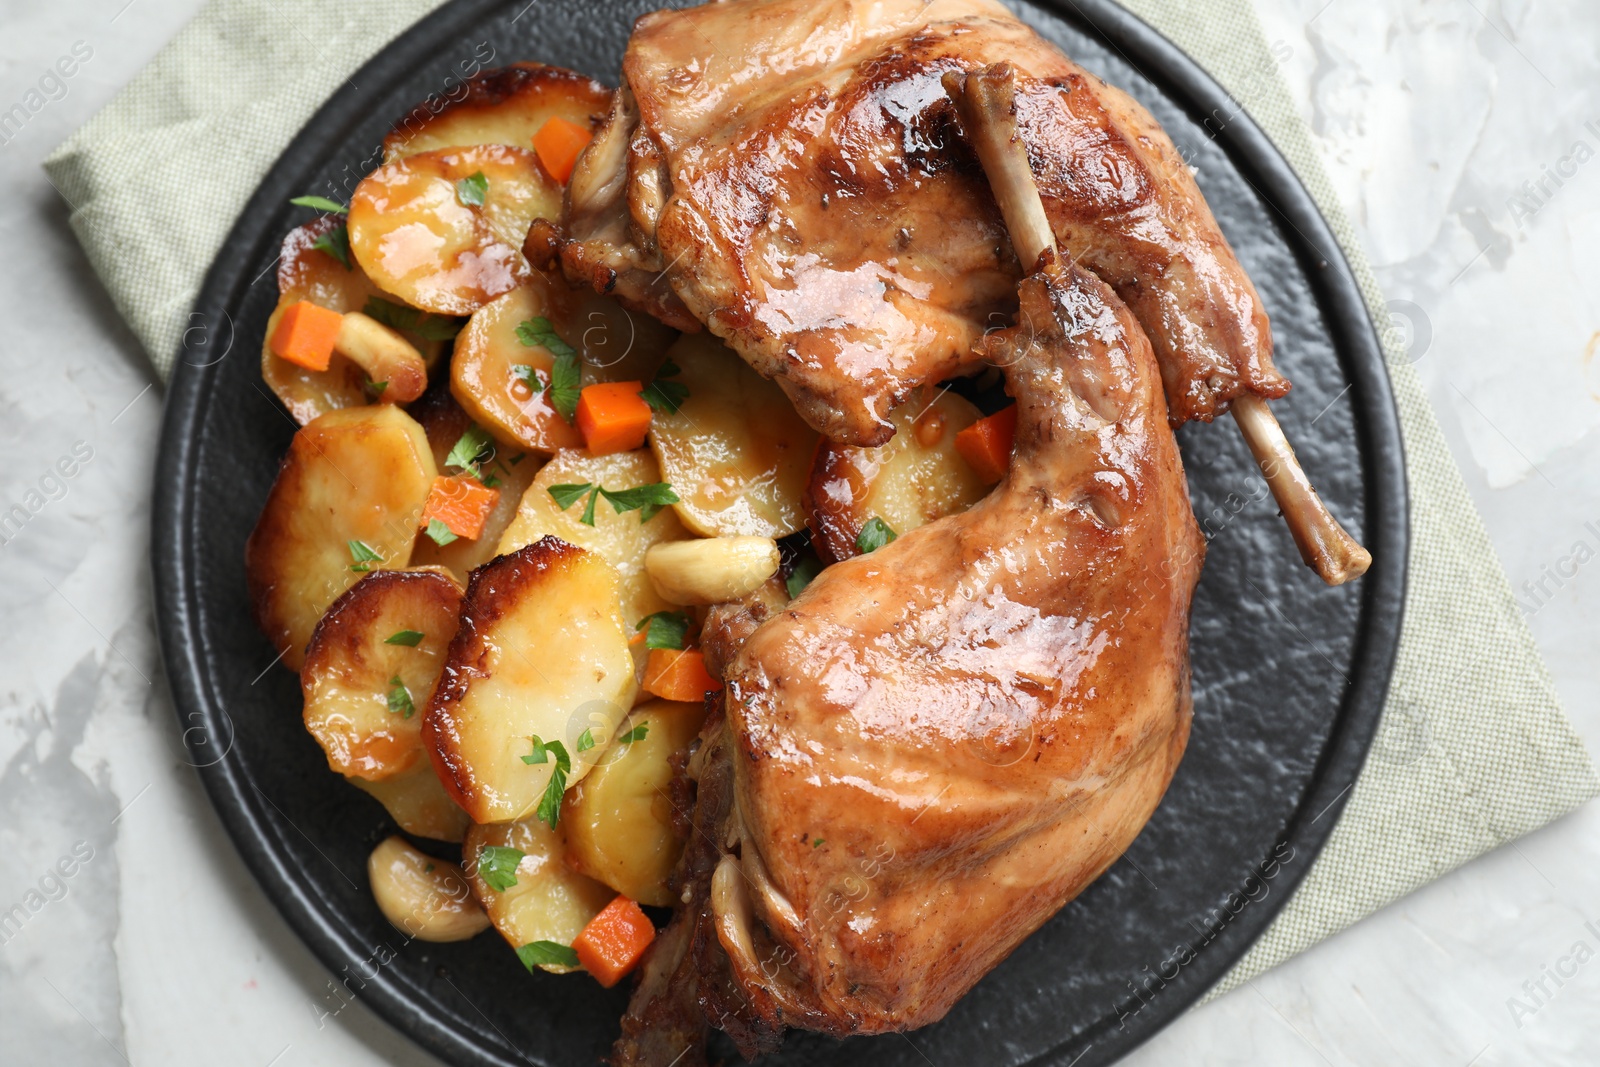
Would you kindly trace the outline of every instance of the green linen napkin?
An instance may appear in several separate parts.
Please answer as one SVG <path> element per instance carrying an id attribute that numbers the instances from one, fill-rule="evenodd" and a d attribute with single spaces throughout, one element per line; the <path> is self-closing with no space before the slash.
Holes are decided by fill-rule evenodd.
<path id="1" fill-rule="evenodd" d="M 1564 716 L 1556 693 L 1415 375 L 1394 338 L 1384 338 L 1406 445 L 1412 504 L 1410 585 L 1393 683 L 1375 746 L 1326 847 L 1278 919 L 1211 995 L 1225 991 L 1473 858 L 1567 813 L 1600 790 L 1585 749 Z M 279 0 L 268 9 L 247 0 L 214 0 L 120 95 L 45 161 L 46 171 L 72 207 L 71 223 L 96 269 L 164 380 L 168 375 L 205 271 L 258 180 L 315 110 L 363 62 L 432 7 L 437 0 L 382 0 L 351 4 L 320 0 Z M 1207 68 L 1267 132 L 1312 192 L 1353 266 L 1374 321 L 1388 321 L 1383 298 L 1280 76 L 1249 0 L 1121 0 Z M 218 169 L 214 144 L 228 144 L 229 167 Z M 285 32 L 284 26 L 316 27 L 314 32 Z"/>

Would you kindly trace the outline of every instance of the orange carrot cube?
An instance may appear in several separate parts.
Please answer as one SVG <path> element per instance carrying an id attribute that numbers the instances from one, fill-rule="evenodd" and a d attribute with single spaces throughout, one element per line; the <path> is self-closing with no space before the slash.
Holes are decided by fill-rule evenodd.
<path id="1" fill-rule="evenodd" d="M 343 314 L 303 300 L 291 305 L 284 311 L 270 340 L 269 347 L 274 354 L 287 361 L 313 371 L 327 371 L 343 322 Z"/>
<path id="2" fill-rule="evenodd" d="M 593 138 L 593 132 L 586 126 L 580 125 L 559 117 L 552 117 L 535 133 L 532 140 L 537 156 L 547 172 L 558 182 L 564 184 L 569 180 L 579 155 Z"/>
<path id="3" fill-rule="evenodd" d="M 1013 404 L 998 412 L 975 422 L 955 436 L 955 445 L 958 452 L 983 480 L 996 483 L 1003 478 L 1008 468 L 1013 447 L 1017 417 L 1017 406 Z"/>
<path id="4" fill-rule="evenodd" d="M 705 667 L 702 653 L 698 650 L 651 649 L 647 661 L 642 686 L 647 691 L 666 700 L 697 703 L 703 701 L 705 694 L 722 689 L 722 683 L 711 676 Z"/>
<path id="5" fill-rule="evenodd" d="M 655 937 L 654 926 L 636 902 L 620 894 L 588 923 L 571 943 L 580 963 L 603 987 L 611 988 L 635 967 Z"/>
<path id="6" fill-rule="evenodd" d="M 584 436 L 589 451 L 596 455 L 635 450 L 642 447 L 651 424 L 652 409 L 639 395 L 643 387 L 640 381 L 602 383 L 588 386 L 581 391 L 576 410 L 575 423 Z"/>
<path id="7" fill-rule="evenodd" d="M 432 520 L 439 520 L 457 537 L 475 539 L 481 537 L 486 521 L 499 502 L 499 489 L 486 487 L 475 479 L 466 476 L 452 477 L 440 476 L 435 479 L 424 505 L 420 520 L 421 528 L 426 529 Z"/>

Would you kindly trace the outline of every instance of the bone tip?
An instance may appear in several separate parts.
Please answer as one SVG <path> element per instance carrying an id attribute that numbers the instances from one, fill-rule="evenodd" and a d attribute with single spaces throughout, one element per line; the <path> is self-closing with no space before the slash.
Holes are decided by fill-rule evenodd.
<path id="1" fill-rule="evenodd" d="M 1337 532 L 1342 535 L 1336 539 L 1337 548 L 1333 551 L 1318 554 L 1316 559 L 1307 561 L 1328 586 L 1334 587 L 1342 585 L 1362 577 L 1371 566 L 1372 557 L 1369 551 L 1341 529 Z"/>

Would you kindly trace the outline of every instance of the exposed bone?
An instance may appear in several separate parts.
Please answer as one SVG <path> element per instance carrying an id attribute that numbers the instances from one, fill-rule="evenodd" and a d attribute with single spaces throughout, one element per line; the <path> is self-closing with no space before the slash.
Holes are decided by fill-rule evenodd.
<path id="1" fill-rule="evenodd" d="M 1042 253 L 1058 248 L 1016 126 L 1014 72 L 1003 62 L 972 74 L 946 73 L 943 84 L 955 104 L 968 137 L 986 172 L 1024 270 L 1034 270 Z M 1371 564 L 1371 554 L 1344 530 L 1317 494 L 1265 400 L 1249 392 L 1233 399 L 1232 414 L 1270 488 L 1303 559 L 1328 585 L 1339 585 L 1363 575 Z"/>

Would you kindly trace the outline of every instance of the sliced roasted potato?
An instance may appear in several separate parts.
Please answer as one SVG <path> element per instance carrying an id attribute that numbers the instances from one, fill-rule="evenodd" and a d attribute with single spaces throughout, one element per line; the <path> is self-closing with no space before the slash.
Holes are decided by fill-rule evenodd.
<path id="1" fill-rule="evenodd" d="M 524 285 L 495 299 L 476 312 L 458 339 L 452 366 L 452 390 L 462 406 L 503 444 L 547 452 L 583 446 L 583 436 L 553 406 L 549 388 L 555 355 L 542 345 L 522 343 L 517 326 L 541 316 L 579 356 L 581 385 L 602 381 L 650 380 L 676 334 L 647 316 L 631 313 L 609 298 L 572 292 L 565 284 L 536 271 Z M 535 394 L 525 378 L 531 372 L 540 389 Z"/>
<path id="2" fill-rule="evenodd" d="M 979 419 L 982 413 L 967 400 L 950 392 L 921 390 L 890 415 L 896 432 L 887 444 L 874 448 L 859 448 L 824 441 L 816 453 L 805 496 L 808 523 L 818 548 L 838 561 L 860 554 L 856 543 L 868 521 L 878 517 L 898 535 L 946 515 L 963 511 L 988 494 L 990 487 L 956 451 L 955 435 Z"/>
<path id="3" fill-rule="evenodd" d="M 650 438 L 664 474 L 682 500 L 673 506 L 686 526 L 703 536 L 751 536 L 779 538 L 795 532 L 805 524 L 801 498 L 819 435 L 802 421 L 781 389 L 755 372 L 710 333 L 684 334 L 670 349 L 667 357 L 682 369 L 673 379 L 688 387 L 688 396 L 676 414 L 655 413 Z"/>
<path id="4" fill-rule="evenodd" d="M 377 571 L 366 576 L 335 601 L 317 625 L 308 646 L 301 676 L 306 727 L 322 746 L 332 771 L 370 780 L 386 779 L 427 763 L 421 740 L 421 716 L 439 679 L 460 613 L 461 588 L 451 577 L 436 571 Z"/>
<path id="5" fill-rule="evenodd" d="M 470 818 L 446 791 L 431 761 L 424 761 L 405 773 L 377 781 L 352 777 L 347 780 L 379 801 L 401 829 L 416 836 L 451 842 L 460 842 L 471 823 Z"/>
<path id="6" fill-rule="evenodd" d="M 614 567 L 618 575 L 622 612 L 630 633 L 642 618 L 659 611 L 670 610 L 672 605 L 660 596 L 645 573 L 645 555 L 655 545 L 690 537 L 669 506 L 643 524 L 637 511 L 618 514 L 603 498 L 595 503 L 593 527 L 582 522 L 586 502 L 581 500 L 562 510 L 548 491 L 551 486 L 589 483 L 617 491 L 662 481 L 655 457 L 644 449 L 596 457 L 581 449 L 558 452 L 539 472 L 523 496 L 516 515 L 501 538 L 499 552 L 505 555 L 550 534 L 601 555 Z"/>
<path id="7" fill-rule="evenodd" d="M 515 949 L 537 941 L 550 941 L 567 946 L 616 895 L 610 888 L 571 869 L 564 860 L 561 836 L 538 819 L 530 818 L 511 822 L 471 827 L 463 844 L 463 862 L 474 896 L 507 942 Z M 577 969 L 551 965 L 541 965 L 547 972 L 564 973 Z M 491 877 L 503 885 L 506 875 L 514 876 L 515 882 L 501 889 L 490 883 Z M 513 849 L 520 857 L 499 853 L 484 854 L 486 849 Z"/>
<path id="8" fill-rule="evenodd" d="M 421 427 L 406 413 L 388 404 L 339 410 L 320 416 L 297 432 L 245 549 L 246 576 L 257 620 L 290 669 L 300 670 L 311 634 L 330 604 L 372 569 L 402 569 L 409 563 L 418 519 L 437 470 Z"/>
<path id="9" fill-rule="evenodd" d="M 478 539 L 460 538 L 440 547 L 424 532 L 419 531 L 413 553 L 412 566 L 435 565 L 445 566 L 464 583 L 472 570 L 498 555 L 500 537 L 516 516 L 520 500 L 541 466 L 540 459 L 532 452 L 493 445 L 494 450 L 477 464 L 484 477 L 491 479 L 500 496 Z M 447 462 L 450 453 L 475 423 L 456 402 L 445 385 L 436 385 L 408 410 L 426 431 L 436 464 L 441 473 L 455 473 L 458 469 Z"/>
<path id="10" fill-rule="evenodd" d="M 268 321 L 262 341 L 262 378 L 301 425 L 329 411 L 368 404 L 372 399 L 366 392 L 364 371 L 336 351 L 326 371 L 314 371 L 277 357 L 271 350 L 270 341 L 286 308 L 303 299 L 340 313 L 359 311 L 378 290 L 357 265 L 347 268 L 329 253 L 313 247 L 317 240 L 344 224 L 334 216 L 325 216 L 291 230 L 284 238 L 278 266 L 279 302 Z"/>
<path id="11" fill-rule="evenodd" d="M 455 864 L 426 855 L 398 836 L 389 836 L 369 854 L 368 874 L 373 896 L 383 914 L 393 925 L 414 939 L 429 942 L 450 942 L 470 939 L 490 926 L 488 917 L 473 897 L 464 872 Z"/>
<path id="12" fill-rule="evenodd" d="M 636 687 L 633 660 L 620 610 L 617 571 L 601 556 L 550 536 L 475 570 L 464 599 L 462 617 L 443 676 L 424 719 L 423 736 L 446 788 L 477 823 L 506 822 L 534 814 L 558 764 L 553 756 L 533 765 L 521 759 L 534 753 L 532 738 L 562 743 L 570 760 L 569 784 L 580 781 L 603 751 L 611 731 L 632 705 Z M 587 732 L 595 747 L 584 749 L 578 739 Z"/>
<path id="13" fill-rule="evenodd" d="M 519 248 L 534 217 L 558 217 L 562 189 L 541 170 L 531 149 L 484 145 L 424 152 L 379 167 L 359 183 L 351 200 L 348 227 L 352 254 L 376 285 L 415 307 L 438 314 L 467 315 L 526 280 L 530 272 Z M 485 183 L 479 194 L 472 191 L 471 182 L 480 175 Z M 481 206 L 470 202 L 481 194 Z"/>
<path id="14" fill-rule="evenodd" d="M 571 70 L 530 62 L 522 62 L 480 72 L 436 105 L 431 101 L 419 105 L 384 138 L 385 162 L 440 148 L 485 144 L 498 144 L 530 148 L 533 136 L 552 116 L 590 127 L 598 125 L 609 109 L 611 91 L 596 81 Z"/>
<path id="15" fill-rule="evenodd" d="M 698 733 L 705 716 L 702 705 L 653 700 L 636 708 L 618 729 L 619 738 L 643 733 L 637 739 L 613 744 L 592 774 L 566 794 L 560 825 L 566 836 L 568 862 L 574 869 L 645 905 L 669 906 L 675 902 L 666 884 L 684 844 L 674 829 L 673 804 L 669 789 L 673 773 L 670 758 L 687 747 Z"/>

